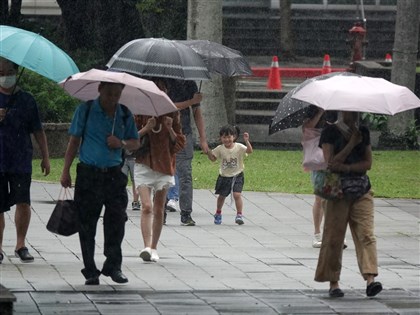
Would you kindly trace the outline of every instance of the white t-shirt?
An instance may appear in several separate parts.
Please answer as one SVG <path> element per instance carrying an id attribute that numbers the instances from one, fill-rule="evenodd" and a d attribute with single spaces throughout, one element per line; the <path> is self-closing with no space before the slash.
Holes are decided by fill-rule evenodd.
<path id="1" fill-rule="evenodd" d="M 235 143 L 232 149 L 227 149 L 224 145 L 220 145 L 212 150 L 213 155 L 220 161 L 219 175 L 226 177 L 232 177 L 237 175 L 241 173 L 244 169 L 244 159 L 247 155 L 246 153 L 247 147 L 240 143 Z"/>

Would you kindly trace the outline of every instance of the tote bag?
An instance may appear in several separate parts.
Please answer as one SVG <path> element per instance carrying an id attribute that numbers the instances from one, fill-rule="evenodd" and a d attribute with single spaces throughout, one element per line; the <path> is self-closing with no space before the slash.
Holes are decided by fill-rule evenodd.
<path id="1" fill-rule="evenodd" d="M 47 224 L 47 230 L 54 233 L 64 236 L 69 236 L 74 234 L 79 231 L 79 215 L 74 203 L 74 201 L 68 188 L 64 188 L 64 194 L 63 189 L 61 190 L 55 207 Z"/>
<path id="2" fill-rule="evenodd" d="M 305 128 L 303 132 L 302 146 L 303 148 L 303 161 L 302 165 L 305 171 L 325 170 L 327 167 L 327 163 L 325 162 L 322 149 L 319 146 L 320 137 L 321 133 L 321 129 L 313 128 Z"/>
<path id="3" fill-rule="evenodd" d="M 318 171 L 314 172 L 313 176 L 314 180 L 314 193 L 322 198 L 330 200 L 339 199 L 343 198 L 343 192 L 341 184 L 341 177 L 338 173 L 334 173 L 327 170 L 325 171 Z"/>

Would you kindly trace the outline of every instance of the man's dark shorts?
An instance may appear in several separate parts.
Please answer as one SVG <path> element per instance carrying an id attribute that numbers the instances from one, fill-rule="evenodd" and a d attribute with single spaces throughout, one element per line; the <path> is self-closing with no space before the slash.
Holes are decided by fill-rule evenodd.
<path id="1" fill-rule="evenodd" d="M 0 173 L 0 213 L 5 213 L 3 212 L 9 211 L 11 206 L 22 203 L 30 204 L 30 197 L 31 175 L 30 173 L 19 174 L 5 173 Z"/>
<path id="2" fill-rule="evenodd" d="M 216 195 L 220 195 L 226 197 L 232 192 L 230 191 L 237 192 L 242 192 L 244 184 L 244 175 L 242 171 L 241 173 L 236 176 L 232 177 L 224 177 L 219 175 L 216 184 L 215 189 L 215 193 Z"/>

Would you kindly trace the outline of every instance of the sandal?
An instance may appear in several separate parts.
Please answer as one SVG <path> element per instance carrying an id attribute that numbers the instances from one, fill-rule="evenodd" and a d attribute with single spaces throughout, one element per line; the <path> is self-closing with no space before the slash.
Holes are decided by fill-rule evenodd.
<path id="1" fill-rule="evenodd" d="M 334 288 L 336 289 L 330 289 L 329 292 L 329 296 L 332 297 L 342 297 L 344 296 L 344 292 L 339 288 Z"/>
<path id="2" fill-rule="evenodd" d="M 383 288 L 381 283 L 379 282 L 373 282 L 369 284 L 366 289 L 366 294 L 368 297 L 372 297 L 375 296 L 382 291 Z"/>

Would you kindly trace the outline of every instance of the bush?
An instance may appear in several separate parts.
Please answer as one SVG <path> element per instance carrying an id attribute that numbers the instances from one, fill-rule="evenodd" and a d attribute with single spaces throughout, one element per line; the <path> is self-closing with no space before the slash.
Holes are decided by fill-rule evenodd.
<path id="1" fill-rule="evenodd" d="M 80 102 L 80 101 L 70 96 L 56 83 L 29 70 L 25 69 L 18 85 L 24 90 L 32 94 L 37 102 L 40 110 L 41 118 L 43 122 L 56 123 L 70 122 L 76 107 Z"/>

